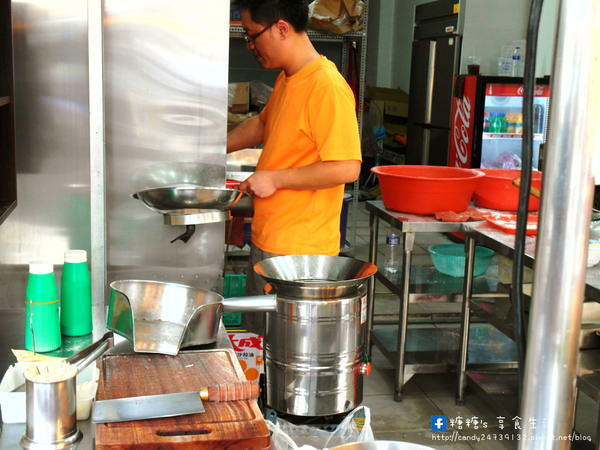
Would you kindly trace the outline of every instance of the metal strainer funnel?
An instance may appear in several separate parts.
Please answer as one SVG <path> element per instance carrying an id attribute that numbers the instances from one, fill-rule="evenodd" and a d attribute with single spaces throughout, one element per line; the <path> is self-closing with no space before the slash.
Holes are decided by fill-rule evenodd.
<path id="1" fill-rule="evenodd" d="M 347 257 L 319 255 L 288 255 L 269 258 L 254 264 L 254 271 L 272 285 L 278 295 L 307 298 L 320 297 L 318 298 L 338 297 L 355 292 L 356 288 L 377 272 L 377 268 L 374 264 Z"/>

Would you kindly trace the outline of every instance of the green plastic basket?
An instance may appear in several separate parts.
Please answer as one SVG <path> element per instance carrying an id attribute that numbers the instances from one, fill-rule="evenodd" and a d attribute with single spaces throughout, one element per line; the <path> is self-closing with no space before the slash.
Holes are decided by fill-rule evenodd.
<path id="1" fill-rule="evenodd" d="M 246 274 L 224 274 L 224 298 L 236 297 L 244 295 L 247 276 Z M 242 312 L 227 312 L 223 314 L 223 322 L 226 327 L 239 327 L 242 322 Z"/>

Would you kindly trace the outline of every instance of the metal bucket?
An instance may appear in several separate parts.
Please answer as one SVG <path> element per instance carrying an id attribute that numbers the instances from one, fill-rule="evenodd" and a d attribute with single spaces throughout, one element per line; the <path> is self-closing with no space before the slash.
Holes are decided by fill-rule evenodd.
<path id="1" fill-rule="evenodd" d="M 363 391 L 363 374 L 365 370 L 365 334 L 367 330 L 367 280 L 378 271 L 375 265 L 350 258 L 318 255 L 294 255 L 269 258 L 256 264 L 253 269 L 270 283 L 277 295 L 277 309 L 266 313 L 265 359 L 267 404 L 277 411 L 300 416 L 319 416 L 343 413 L 352 410 L 361 403 Z"/>

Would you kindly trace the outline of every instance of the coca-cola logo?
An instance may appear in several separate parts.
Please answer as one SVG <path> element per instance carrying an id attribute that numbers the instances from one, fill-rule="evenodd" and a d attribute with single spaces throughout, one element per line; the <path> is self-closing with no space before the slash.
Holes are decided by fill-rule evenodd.
<path id="1" fill-rule="evenodd" d="M 468 160 L 469 133 L 470 123 L 471 103 L 468 97 L 463 97 L 462 99 L 458 99 L 453 124 L 453 140 L 457 158 L 456 166 L 460 167 L 466 165 Z"/>
<path id="2" fill-rule="evenodd" d="M 534 90 L 534 96 L 544 96 L 545 94 L 545 87 L 543 86 L 536 85 L 535 89 Z M 520 85 L 517 90 L 517 95 L 519 96 L 523 96 L 524 92 L 524 86 Z"/>

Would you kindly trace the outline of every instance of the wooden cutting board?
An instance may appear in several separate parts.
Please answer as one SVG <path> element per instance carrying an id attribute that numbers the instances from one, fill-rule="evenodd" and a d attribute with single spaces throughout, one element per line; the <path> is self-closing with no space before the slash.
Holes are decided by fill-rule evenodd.
<path id="1" fill-rule="evenodd" d="M 203 449 L 226 448 L 264 449 L 270 446 L 270 435 L 256 401 L 204 402 L 206 412 L 177 417 L 104 424 L 96 424 L 96 449 Z M 99 400 L 145 395 L 191 391 L 206 386 L 244 381 L 245 377 L 233 350 L 207 350 L 184 352 L 174 356 L 151 354 L 104 355 L 101 361 L 101 372 L 97 396 Z"/>

